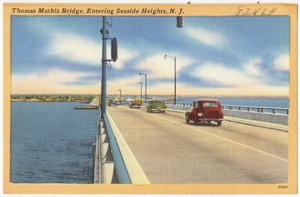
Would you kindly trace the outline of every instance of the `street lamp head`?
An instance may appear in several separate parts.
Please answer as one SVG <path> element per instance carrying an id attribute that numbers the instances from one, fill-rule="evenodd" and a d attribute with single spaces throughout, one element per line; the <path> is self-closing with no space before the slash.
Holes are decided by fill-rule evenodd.
<path id="1" fill-rule="evenodd" d="M 175 62 L 176 60 L 176 56 L 173 57 L 166 54 L 165 54 L 164 58 L 167 59 L 167 57 L 168 57 L 174 60 Z"/>

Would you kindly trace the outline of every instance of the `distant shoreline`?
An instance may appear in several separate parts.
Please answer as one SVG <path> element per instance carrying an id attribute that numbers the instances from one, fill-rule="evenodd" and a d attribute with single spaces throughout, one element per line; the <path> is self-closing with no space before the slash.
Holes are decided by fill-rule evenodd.
<path id="1" fill-rule="evenodd" d="M 232 95 L 223 96 L 209 95 L 178 95 L 177 98 L 183 98 L 192 97 L 190 98 L 197 97 L 202 97 L 207 98 L 211 97 L 218 98 L 289 98 L 289 96 L 270 96 L 266 95 L 256 96 L 236 95 L 238 96 Z M 88 96 L 92 97 L 102 95 L 100 94 L 11 94 L 11 98 L 13 96 L 75 96 L 73 97 L 80 96 Z M 148 95 L 148 97 L 171 97 L 174 95 Z M 128 97 L 139 97 L 140 95 L 129 94 L 125 94 L 121 96 Z M 117 94 L 113 94 L 111 95 L 107 95 L 107 97 L 117 96 Z"/>

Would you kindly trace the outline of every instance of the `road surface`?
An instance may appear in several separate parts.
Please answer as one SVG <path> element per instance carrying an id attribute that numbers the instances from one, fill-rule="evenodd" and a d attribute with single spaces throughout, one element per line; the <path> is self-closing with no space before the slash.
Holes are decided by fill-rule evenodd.
<path id="1" fill-rule="evenodd" d="M 149 180 L 151 184 L 176 183 L 184 184 L 199 183 L 217 184 L 252 183 L 256 184 L 267 183 L 288 183 L 288 133 L 276 130 L 268 129 L 259 127 L 224 121 L 220 127 L 215 124 L 199 124 L 197 125 L 185 123 L 185 119 L 183 114 L 170 112 L 162 113 L 147 113 L 145 108 L 137 109 L 131 109 L 127 106 L 107 107 L 107 109 L 118 127 L 121 133 Z"/>

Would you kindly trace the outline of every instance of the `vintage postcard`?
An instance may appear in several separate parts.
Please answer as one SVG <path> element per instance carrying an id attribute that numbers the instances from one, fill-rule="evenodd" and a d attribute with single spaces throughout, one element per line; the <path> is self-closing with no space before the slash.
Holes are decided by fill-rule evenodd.
<path id="1" fill-rule="evenodd" d="M 14 194 L 296 194 L 298 189 L 297 115 L 297 64 L 298 13 L 296 4 L 199 4 L 195 3 L 175 4 L 83 4 L 3 3 L 4 45 L 4 168 L 3 183 L 4 193 Z"/>

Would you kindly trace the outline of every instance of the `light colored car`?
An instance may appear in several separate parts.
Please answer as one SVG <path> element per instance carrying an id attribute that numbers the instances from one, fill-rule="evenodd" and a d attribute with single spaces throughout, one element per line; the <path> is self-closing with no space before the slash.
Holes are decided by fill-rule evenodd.
<path id="1" fill-rule="evenodd" d="M 131 108 L 141 108 L 141 104 L 142 106 L 141 102 L 133 101 L 129 104 L 130 109 Z"/>
<path id="2" fill-rule="evenodd" d="M 152 100 L 150 101 L 149 101 L 146 108 L 147 108 L 147 112 L 151 112 L 156 111 L 163 113 L 164 113 L 167 107 L 166 106 L 164 102 L 160 100 Z"/>

